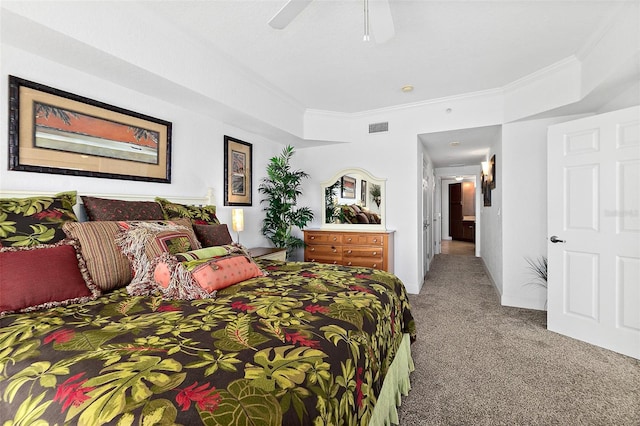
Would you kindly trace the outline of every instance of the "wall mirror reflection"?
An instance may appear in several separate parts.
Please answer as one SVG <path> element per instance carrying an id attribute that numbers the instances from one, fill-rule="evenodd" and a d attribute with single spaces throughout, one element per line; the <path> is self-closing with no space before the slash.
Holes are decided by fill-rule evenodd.
<path id="1" fill-rule="evenodd" d="M 324 195 L 321 228 L 330 229 L 385 230 L 385 180 L 373 176 L 365 170 L 357 168 L 352 168 L 339 171 L 321 185 L 322 194 Z"/>

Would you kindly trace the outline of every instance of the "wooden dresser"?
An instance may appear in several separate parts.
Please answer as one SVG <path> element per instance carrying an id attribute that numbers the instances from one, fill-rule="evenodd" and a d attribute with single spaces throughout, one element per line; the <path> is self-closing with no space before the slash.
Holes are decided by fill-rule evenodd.
<path id="1" fill-rule="evenodd" d="M 323 230 L 303 230 L 305 243 L 304 260 L 323 263 L 338 264 L 348 266 L 360 266 L 374 268 L 394 273 L 394 264 L 393 231 L 345 231 Z"/>

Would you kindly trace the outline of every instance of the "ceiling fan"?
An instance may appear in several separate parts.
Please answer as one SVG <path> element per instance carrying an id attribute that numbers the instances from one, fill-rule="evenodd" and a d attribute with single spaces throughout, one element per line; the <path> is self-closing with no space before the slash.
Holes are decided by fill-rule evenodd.
<path id="1" fill-rule="evenodd" d="M 371 33 L 376 43 L 383 43 L 394 37 L 395 31 L 393 21 L 390 10 L 389 0 L 363 0 L 364 22 L 364 33 L 363 40 L 369 41 Z M 280 10 L 273 16 L 269 22 L 270 26 L 276 29 L 283 29 L 291 23 L 313 0 L 288 0 Z"/>

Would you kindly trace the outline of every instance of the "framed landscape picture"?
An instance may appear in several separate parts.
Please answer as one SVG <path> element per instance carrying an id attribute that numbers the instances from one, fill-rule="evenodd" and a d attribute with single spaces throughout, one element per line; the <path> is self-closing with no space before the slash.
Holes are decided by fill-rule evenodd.
<path id="1" fill-rule="evenodd" d="M 227 136 L 224 137 L 224 206 L 252 206 L 252 145 L 246 142 Z"/>
<path id="2" fill-rule="evenodd" d="M 16 77 L 9 76 L 9 170 L 145 181 L 171 183 L 171 139 L 172 123 Z"/>

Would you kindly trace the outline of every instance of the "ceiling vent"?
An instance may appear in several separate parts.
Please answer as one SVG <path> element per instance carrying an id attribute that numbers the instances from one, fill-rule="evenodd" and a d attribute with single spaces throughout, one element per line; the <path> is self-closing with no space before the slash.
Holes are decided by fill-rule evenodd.
<path id="1" fill-rule="evenodd" d="M 373 123 L 369 124 L 369 134 L 373 133 L 386 132 L 388 131 L 389 123 L 387 122 L 380 122 L 378 123 Z"/>

